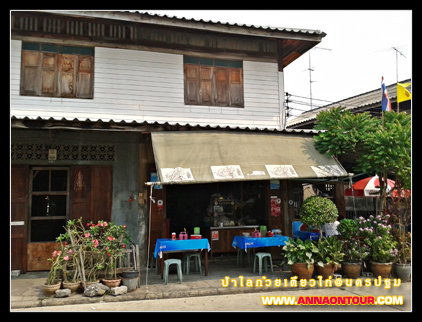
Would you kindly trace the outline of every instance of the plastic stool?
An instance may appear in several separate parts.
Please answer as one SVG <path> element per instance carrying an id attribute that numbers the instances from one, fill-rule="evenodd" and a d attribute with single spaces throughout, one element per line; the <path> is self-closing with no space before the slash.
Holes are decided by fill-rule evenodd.
<path id="1" fill-rule="evenodd" d="M 166 259 L 168 260 L 164 260 L 164 270 L 163 274 L 164 282 L 167 286 L 168 281 L 168 277 L 169 267 L 171 264 L 177 264 L 177 278 L 182 284 L 182 271 L 181 260 L 179 259 Z"/>
<path id="2" fill-rule="evenodd" d="M 242 263 L 243 263 L 243 254 L 245 251 L 246 250 L 244 250 L 239 247 L 237 247 L 237 265 L 239 265 L 239 258 Z M 251 250 L 249 249 L 250 251 L 245 253 L 247 254 L 247 261 L 249 265 L 251 263 L 250 256 L 251 258 Z"/>
<path id="3" fill-rule="evenodd" d="M 257 256 L 259 260 L 259 275 L 262 276 L 262 259 L 264 259 L 265 270 L 267 273 L 267 258 L 268 256 L 270 260 L 271 270 L 271 271 L 273 274 L 272 258 L 270 253 L 267 253 L 259 252 L 255 254 L 254 262 L 254 266 L 253 273 L 255 273 L 256 260 Z"/>
<path id="4" fill-rule="evenodd" d="M 200 254 L 196 252 L 194 253 L 184 253 L 184 268 L 183 266 L 186 275 L 189 275 L 190 262 L 190 258 L 192 258 L 193 257 L 195 261 L 195 268 L 196 272 L 202 273 L 201 264 Z M 198 268 L 199 266 L 199 270 Z"/>

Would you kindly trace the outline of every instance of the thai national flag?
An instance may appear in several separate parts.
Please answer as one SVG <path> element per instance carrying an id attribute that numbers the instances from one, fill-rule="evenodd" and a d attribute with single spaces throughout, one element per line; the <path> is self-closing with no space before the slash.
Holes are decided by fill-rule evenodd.
<path id="1" fill-rule="evenodd" d="M 382 102 L 381 100 L 382 105 L 382 109 L 383 111 L 387 111 L 391 112 L 391 103 L 389 97 L 388 99 L 388 95 L 386 87 L 384 83 L 384 79 L 382 76 L 382 85 L 381 83 L 382 89 Z"/>

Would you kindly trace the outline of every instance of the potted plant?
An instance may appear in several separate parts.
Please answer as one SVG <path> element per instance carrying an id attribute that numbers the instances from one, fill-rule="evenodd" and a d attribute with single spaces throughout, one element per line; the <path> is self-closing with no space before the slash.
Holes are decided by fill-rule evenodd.
<path id="1" fill-rule="evenodd" d="M 355 279 L 359 277 L 362 267 L 362 262 L 367 258 L 369 254 L 369 250 L 367 246 L 361 241 L 356 237 L 352 237 L 349 239 L 344 241 L 343 247 L 344 257 L 341 266 L 343 273 L 346 277 Z"/>
<path id="2" fill-rule="evenodd" d="M 129 243 L 129 237 L 126 229 L 126 225 L 117 225 L 113 222 L 99 221 L 97 224 L 89 223 L 89 234 L 88 238 L 94 238 L 87 244 L 91 249 L 95 249 L 99 251 L 103 260 L 102 264 L 100 265 L 105 267 L 105 276 L 103 279 L 103 283 L 110 287 L 120 286 L 121 278 L 118 278 L 117 273 L 117 260 L 123 256 L 122 249 L 126 248 Z"/>
<path id="3" fill-rule="evenodd" d="M 397 246 L 397 242 L 393 240 L 392 236 L 390 235 L 391 225 L 387 223 L 391 215 L 384 215 L 386 216 L 378 215 L 376 216 L 370 215 L 367 220 L 360 217 L 358 222 L 359 226 L 359 234 L 361 234 L 365 237 L 364 242 L 370 249 L 370 254 L 369 254 L 371 270 L 375 277 L 381 276 L 383 278 L 387 278 L 391 273 L 393 261 L 398 253 Z"/>
<path id="4" fill-rule="evenodd" d="M 330 276 L 332 277 L 334 273 L 337 269 L 337 267 L 344 257 L 344 253 L 342 251 L 342 242 L 338 240 L 335 236 L 332 236 L 328 238 L 322 238 L 318 240 L 317 245 L 318 251 L 315 258 L 316 263 L 315 268 L 316 275 L 322 275 L 323 278 L 326 279 Z"/>
<path id="5" fill-rule="evenodd" d="M 309 239 L 304 242 L 298 238 L 296 242 L 290 237 L 283 248 L 284 258 L 283 264 L 287 259 L 287 264 L 291 266 L 291 269 L 294 276 L 298 276 L 299 279 L 310 279 L 314 270 L 314 258 L 318 251 L 317 247 L 313 244 L 311 240 Z"/>
<path id="6" fill-rule="evenodd" d="M 411 223 L 411 210 L 410 205 L 411 201 L 410 190 L 405 190 L 403 186 L 401 185 L 399 180 L 396 180 L 396 185 L 393 191 L 393 196 L 390 200 L 390 209 L 392 217 L 392 221 L 393 225 L 392 230 L 392 235 L 395 242 L 396 240 L 398 253 L 393 266 L 393 270 L 396 276 L 400 278 L 403 281 L 408 281 L 411 273 L 411 233 L 407 229 Z"/>
<path id="7" fill-rule="evenodd" d="M 349 240 L 352 238 L 357 238 L 358 231 L 359 227 L 357 221 L 352 219 L 345 219 L 341 220 L 337 228 L 340 237 L 345 240 Z"/>
<path id="8" fill-rule="evenodd" d="M 63 260 L 62 253 L 59 249 L 59 251 L 55 251 L 52 253 L 52 257 L 47 260 L 52 261 L 52 265 L 47 277 L 46 283 L 43 286 L 43 290 L 46 295 L 51 296 L 49 295 L 54 295 L 56 290 L 60 289 L 61 285 L 61 281 L 63 269 Z"/>
<path id="9" fill-rule="evenodd" d="M 316 227 L 320 228 L 322 224 L 329 223 L 334 223 L 338 216 L 338 210 L 334 203 L 330 200 L 326 198 L 319 196 L 313 196 L 306 199 L 303 203 L 300 209 L 300 218 L 302 223 Z M 321 239 L 321 232 L 319 237 Z"/>

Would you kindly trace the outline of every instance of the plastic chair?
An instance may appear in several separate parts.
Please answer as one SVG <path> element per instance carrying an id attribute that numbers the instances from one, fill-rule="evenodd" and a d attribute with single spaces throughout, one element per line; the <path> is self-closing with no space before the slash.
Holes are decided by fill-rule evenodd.
<path id="1" fill-rule="evenodd" d="M 262 260 L 264 259 L 265 270 L 267 273 L 267 258 L 268 256 L 270 260 L 271 270 L 271 271 L 273 274 L 272 258 L 270 253 L 266 253 L 260 252 L 255 254 L 254 262 L 254 266 L 253 273 L 255 273 L 256 261 L 257 257 L 259 260 L 259 275 L 262 276 Z"/>
<path id="2" fill-rule="evenodd" d="M 177 266 L 177 278 L 182 284 L 182 271 L 181 260 L 179 259 L 166 259 L 168 260 L 164 260 L 164 267 L 163 276 L 164 282 L 167 286 L 168 280 L 169 265 L 176 264 Z"/>
<path id="3" fill-rule="evenodd" d="M 196 252 L 192 253 L 184 253 L 184 266 L 183 268 L 186 275 L 189 275 L 190 261 L 191 258 L 193 257 L 195 261 L 195 268 L 196 272 L 202 273 L 201 264 L 200 254 Z"/>

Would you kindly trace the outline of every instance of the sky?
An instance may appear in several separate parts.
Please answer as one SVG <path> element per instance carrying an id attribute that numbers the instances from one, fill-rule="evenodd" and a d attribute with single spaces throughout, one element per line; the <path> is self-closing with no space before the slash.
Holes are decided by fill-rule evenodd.
<path id="1" fill-rule="evenodd" d="M 285 92 L 294 95 L 290 99 L 301 103 L 288 103 L 292 110 L 290 115 L 299 115 L 303 112 L 310 110 L 310 89 L 309 68 L 311 67 L 313 107 L 314 108 L 380 88 L 382 75 L 386 85 L 394 84 L 397 78 L 396 71 L 396 52 L 392 47 L 397 48 L 405 57 L 398 55 L 398 82 L 412 77 L 412 10 L 406 10 L 146 10 L 138 9 L 142 12 L 181 17 L 251 25 L 310 29 L 321 30 L 327 34 L 316 47 L 321 49 L 310 49 L 311 61 L 311 66 L 309 66 L 309 52 L 303 55 L 284 69 Z M 288 120 L 295 118 L 291 116 Z"/>

